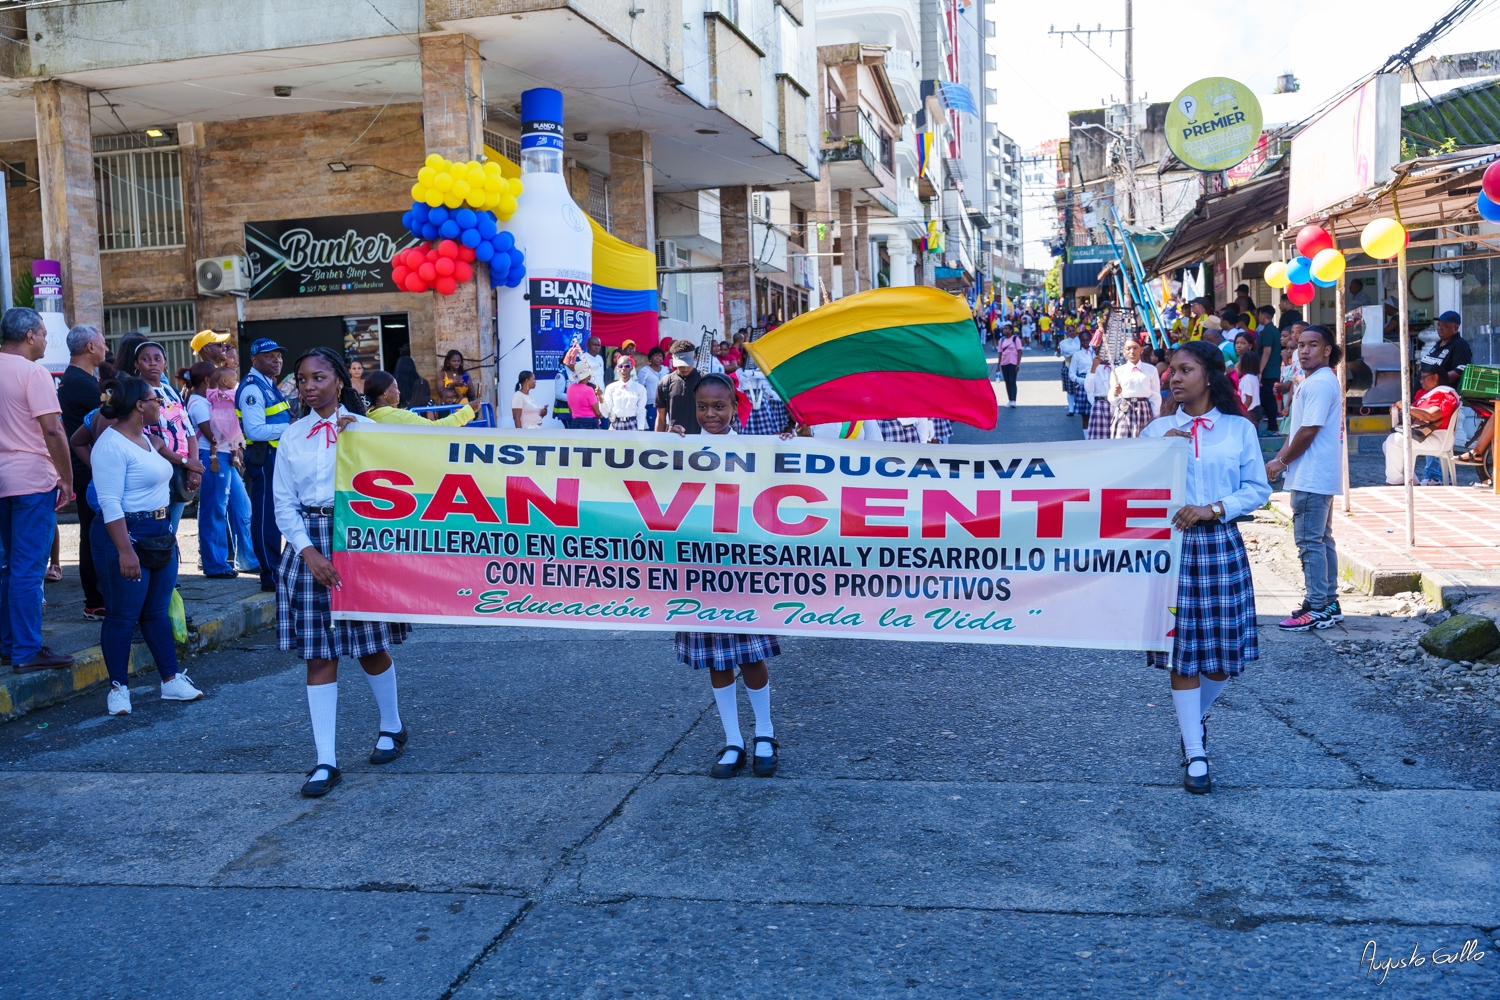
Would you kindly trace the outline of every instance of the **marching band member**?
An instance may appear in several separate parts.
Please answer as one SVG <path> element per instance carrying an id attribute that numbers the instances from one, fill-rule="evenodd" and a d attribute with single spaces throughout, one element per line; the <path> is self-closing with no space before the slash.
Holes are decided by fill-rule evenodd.
<path id="1" fill-rule="evenodd" d="M 305 797 L 321 797 L 341 781 L 335 750 L 338 660 L 342 655 L 359 659 L 380 711 L 380 729 L 370 763 L 385 764 L 400 756 L 409 736 L 399 717 L 396 676 L 388 648 L 405 640 L 409 625 L 366 621 L 335 621 L 331 619 L 330 590 L 342 584 L 331 562 L 336 446 L 339 433 L 352 422 L 371 422 L 340 356 L 326 348 L 315 348 L 297 360 L 294 369 L 299 394 L 310 413 L 287 427 L 280 437 L 273 489 L 277 527 L 287 542 L 277 577 L 277 637 L 280 650 L 296 650 L 307 663 L 307 696 L 318 761 L 301 790 Z"/>
<path id="2" fill-rule="evenodd" d="M 1271 493 L 1255 426 L 1240 414 L 1235 389 L 1227 377 L 1223 354 L 1212 344 L 1194 340 L 1181 346 L 1172 357 L 1170 386 L 1178 411 L 1149 423 L 1141 437 L 1185 437 L 1193 442 L 1186 483 L 1186 504 L 1177 511 L 1172 522 L 1183 533 L 1173 650 L 1170 659 L 1158 653 L 1146 654 L 1152 666 L 1169 666 L 1172 694 L 1181 733 L 1185 790 L 1199 795 L 1211 791 L 1203 720 L 1230 677 L 1242 674 L 1245 663 L 1259 658 L 1252 574 L 1239 531 L 1230 522 L 1264 505 Z"/>
<path id="3" fill-rule="evenodd" d="M 1085 380 L 1086 395 L 1091 401 L 1088 418 L 1085 426 L 1085 440 L 1099 440 L 1111 438 L 1112 407 L 1108 398 L 1113 370 L 1107 358 L 1101 354 L 1094 357 L 1092 370 Z"/>
<path id="4" fill-rule="evenodd" d="M 1112 416 L 1110 438 L 1132 438 L 1140 436 L 1143 429 L 1160 414 L 1160 379 L 1155 367 L 1142 362 L 1142 347 L 1133 336 L 1124 343 L 1125 363 L 1114 368 L 1110 377 L 1110 397 Z"/>

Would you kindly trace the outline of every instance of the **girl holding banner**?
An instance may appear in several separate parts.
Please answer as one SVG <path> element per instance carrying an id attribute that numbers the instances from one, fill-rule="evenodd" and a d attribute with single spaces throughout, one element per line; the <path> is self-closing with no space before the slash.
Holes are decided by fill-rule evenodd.
<path id="1" fill-rule="evenodd" d="M 385 764 L 401 756 L 408 735 L 399 717 L 396 678 L 388 648 L 403 641 L 410 629 L 409 625 L 366 621 L 332 621 L 329 588 L 340 588 L 341 581 L 331 562 L 337 436 L 352 422 L 371 422 L 340 356 L 327 348 L 316 348 L 299 358 L 293 368 L 300 396 L 309 413 L 289 426 L 280 439 L 273 485 L 276 522 L 287 543 L 277 577 L 277 637 L 280 650 L 296 650 L 307 663 L 307 696 L 318 761 L 301 790 L 304 797 L 322 797 L 342 780 L 335 753 L 338 660 L 342 655 L 359 659 L 380 711 L 380 729 L 370 763 Z"/>
<path id="2" fill-rule="evenodd" d="M 734 671 L 738 667 L 756 719 L 752 773 L 766 778 L 775 774 L 779 760 L 770 711 L 769 677 L 766 659 L 780 654 L 778 639 L 769 635 L 679 632 L 674 639 L 678 658 L 695 669 L 707 668 L 727 741 L 710 773 L 715 778 L 732 778 L 746 763 L 746 754 L 740 730 Z M 702 434 L 732 434 L 737 420 L 737 391 L 731 379 L 722 373 L 709 373 L 701 378 L 694 390 L 697 420 Z M 676 423 L 669 429 L 685 437 L 687 429 Z"/>
<path id="3" fill-rule="evenodd" d="M 1172 356 L 1170 386 L 1178 411 L 1149 423 L 1141 437 L 1181 437 L 1191 439 L 1193 457 L 1187 466 L 1186 503 L 1174 515 L 1174 526 L 1183 532 L 1173 650 L 1169 658 L 1148 652 L 1148 664 L 1170 668 L 1172 694 L 1181 733 L 1185 790 L 1198 795 L 1212 791 L 1205 750 L 1207 712 L 1231 676 L 1242 674 L 1246 662 L 1258 659 L 1258 641 L 1251 571 L 1240 534 L 1231 521 L 1264 505 L 1271 495 L 1255 426 L 1241 415 L 1234 387 L 1226 376 L 1224 355 L 1212 344 L 1196 341 L 1182 345 Z"/>

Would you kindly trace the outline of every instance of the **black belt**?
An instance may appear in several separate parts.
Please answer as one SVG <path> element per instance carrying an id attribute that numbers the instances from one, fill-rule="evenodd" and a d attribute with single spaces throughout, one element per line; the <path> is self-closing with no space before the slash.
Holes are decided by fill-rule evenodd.
<path id="1" fill-rule="evenodd" d="M 134 512 L 125 512 L 124 516 L 126 520 L 164 520 L 168 518 L 168 509 L 164 507 L 155 510 Z"/>
<path id="2" fill-rule="evenodd" d="M 334 516 L 335 510 L 334 506 L 313 506 L 303 505 L 300 510 L 305 514 L 317 515 L 321 516 L 330 517 Z"/>

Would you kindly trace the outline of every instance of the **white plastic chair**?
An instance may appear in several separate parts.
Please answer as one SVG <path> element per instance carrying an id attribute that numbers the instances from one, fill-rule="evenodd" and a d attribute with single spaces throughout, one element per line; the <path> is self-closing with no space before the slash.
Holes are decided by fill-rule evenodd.
<path id="1" fill-rule="evenodd" d="M 1412 453 L 1414 460 L 1426 456 L 1435 456 L 1439 458 L 1444 484 L 1450 486 L 1456 485 L 1456 466 L 1453 451 L 1458 423 L 1460 419 L 1462 407 L 1458 407 L 1454 411 L 1446 428 L 1433 431 L 1425 440 L 1412 442 Z"/>

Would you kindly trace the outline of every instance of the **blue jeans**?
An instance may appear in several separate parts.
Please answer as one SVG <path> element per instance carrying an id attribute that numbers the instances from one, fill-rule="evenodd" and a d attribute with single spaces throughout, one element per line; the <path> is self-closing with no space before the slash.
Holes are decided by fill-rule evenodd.
<path id="1" fill-rule="evenodd" d="M 233 544 L 233 561 L 235 568 L 241 571 L 258 573 L 259 565 L 256 558 L 251 530 L 252 510 L 248 492 L 240 472 L 231 467 L 229 474 L 228 522 Z"/>
<path id="2" fill-rule="evenodd" d="M 55 504 L 57 495 L 55 489 L 45 492 L 0 498 L 0 651 L 11 657 L 14 664 L 23 664 L 37 656 L 42 646 L 42 612 L 44 577 L 56 528 Z"/>
<path id="3" fill-rule="evenodd" d="M 1297 547 L 1304 575 L 1307 603 L 1312 609 L 1320 610 L 1337 600 L 1339 567 L 1334 537 L 1331 529 L 1334 498 L 1329 495 L 1292 490 L 1290 494 L 1293 516 L 1294 541 Z"/>
<path id="4" fill-rule="evenodd" d="M 251 523 L 250 530 L 256 559 L 259 564 L 262 589 L 274 588 L 282 549 L 282 538 L 275 519 L 273 488 L 276 451 L 273 447 L 264 466 L 247 465 L 247 485 L 251 506 Z"/>
<path id="5" fill-rule="evenodd" d="M 230 490 L 229 478 L 234 473 L 227 454 L 219 456 L 219 472 L 212 471 L 211 454 L 207 449 L 200 451 L 200 459 L 204 467 L 198 498 L 198 527 L 200 559 L 204 575 L 222 575 L 234 572 L 234 567 L 229 563 L 227 514 Z"/>
<path id="6" fill-rule="evenodd" d="M 155 661 L 162 681 L 170 680 L 177 672 L 175 642 L 169 615 L 169 604 L 178 576 L 178 558 L 174 555 L 162 569 L 152 570 L 142 567 L 140 580 L 126 580 L 121 573 L 118 551 L 104 526 L 104 518 L 96 517 L 92 527 L 94 551 L 106 588 L 107 613 L 101 628 L 101 647 L 111 681 L 128 687 L 132 629 L 138 623 Z M 126 520 L 132 541 L 171 533 L 169 520 Z"/>

